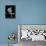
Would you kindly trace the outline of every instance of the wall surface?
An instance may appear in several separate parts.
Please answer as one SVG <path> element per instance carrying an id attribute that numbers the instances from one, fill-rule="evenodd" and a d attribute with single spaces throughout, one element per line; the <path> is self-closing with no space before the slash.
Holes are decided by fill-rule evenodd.
<path id="1" fill-rule="evenodd" d="M 0 0 L 0 44 L 4 44 L 8 43 L 8 41 L 7 37 L 10 31 L 11 32 L 16 32 L 17 33 L 18 32 L 17 28 L 17 24 L 46 24 L 46 0 Z M 11 5 L 9 4 L 13 5 L 11 4 L 16 5 L 16 19 L 6 19 L 5 16 L 5 5 Z M 16 42 L 17 44 L 17 40 L 16 38 Z"/>

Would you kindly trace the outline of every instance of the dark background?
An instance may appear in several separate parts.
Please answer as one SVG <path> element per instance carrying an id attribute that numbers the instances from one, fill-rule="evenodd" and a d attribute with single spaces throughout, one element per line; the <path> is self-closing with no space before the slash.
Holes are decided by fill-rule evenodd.
<path id="1" fill-rule="evenodd" d="M 5 8 L 5 18 L 11 18 L 16 18 L 16 10 L 16 6 L 14 5 L 6 5 Z M 12 17 L 11 16 L 8 12 L 7 9 L 9 8 L 12 7 L 12 13 L 15 13 L 13 16 L 12 14 Z"/>

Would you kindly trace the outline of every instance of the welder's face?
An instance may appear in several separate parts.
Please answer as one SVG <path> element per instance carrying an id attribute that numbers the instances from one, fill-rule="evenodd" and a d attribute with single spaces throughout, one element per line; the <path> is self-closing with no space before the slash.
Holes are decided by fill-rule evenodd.
<path id="1" fill-rule="evenodd" d="M 7 10 L 9 14 L 12 13 L 12 8 L 8 8 Z"/>

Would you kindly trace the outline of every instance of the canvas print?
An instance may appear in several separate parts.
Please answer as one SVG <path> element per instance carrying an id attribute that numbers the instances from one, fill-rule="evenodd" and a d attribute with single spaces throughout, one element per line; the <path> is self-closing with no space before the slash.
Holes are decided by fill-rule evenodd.
<path id="1" fill-rule="evenodd" d="M 37 41 L 46 41 L 46 25 L 28 25 L 24 24 L 26 25 L 19 25 L 20 29 L 19 31 L 20 31 L 20 41 L 22 40 L 26 40 Z M 19 33 L 19 32 L 18 32 L 18 33 Z"/>
<path id="2" fill-rule="evenodd" d="M 16 18 L 16 5 L 6 5 L 5 8 L 5 18 Z"/>

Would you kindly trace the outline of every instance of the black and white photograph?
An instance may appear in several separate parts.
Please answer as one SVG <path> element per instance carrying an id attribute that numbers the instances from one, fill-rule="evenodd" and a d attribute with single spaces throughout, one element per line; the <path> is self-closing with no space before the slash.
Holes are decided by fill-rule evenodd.
<path id="1" fill-rule="evenodd" d="M 6 5 L 5 8 L 5 18 L 16 18 L 16 5 Z"/>
<path id="2" fill-rule="evenodd" d="M 46 25 L 37 25 L 25 24 L 19 24 L 18 27 L 18 36 L 20 44 L 20 46 L 32 46 L 30 45 L 34 46 L 35 43 L 35 46 L 38 45 L 39 46 L 44 44 L 42 43 L 46 43 Z"/>

